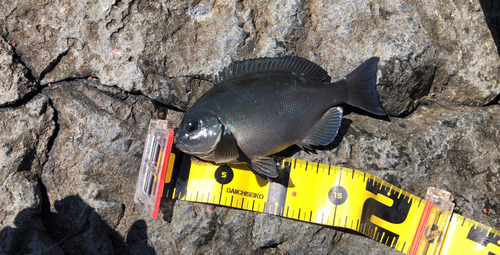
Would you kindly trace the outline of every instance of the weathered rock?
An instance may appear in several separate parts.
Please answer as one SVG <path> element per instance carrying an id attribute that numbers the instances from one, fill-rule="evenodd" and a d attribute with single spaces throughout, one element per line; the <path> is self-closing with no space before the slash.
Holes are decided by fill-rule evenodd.
<path id="1" fill-rule="evenodd" d="M 40 212 L 28 207 L 18 213 L 14 221 L 10 224 L 0 230 L 0 238 L 2 238 L 2 242 L 0 245 L 0 254 L 30 254 L 35 252 L 40 253 L 50 252 L 50 254 L 64 254 L 61 248 L 57 246 L 56 242 L 52 241 L 44 228 L 45 227 L 40 217 Z"/>
<path id="2" fill-rule="evenodd" d="M 34 98 L 21 107 L 15 108 L 0 108 L 0 128 L 2 131 L 1 135 L 0 170 L 0 181 L 5 180 L 9 174 L 16 172 L 30 172 L 41 173 L 41 167 L 47 160 L 47 155 L 46 150 L 49 144 L 55 128 L 54 117 L 54 111 L 49 102 L 47 97 L 40 95 Z"/>
<path id="3" fill-rule="evenodd" d="M 55 128 L 54 117 L 54 110 L 51 106 L 47 97 L 38 95 L 24 105 L 16 108 L 0 108 L 0 128 L 1 132 L 0 145 L 0 237 L 0 254 L 12 254 L 24 251 L 25 247 L 29 246 L 41 250 L 53 244 L 46 236 L 40 217 L 41 212 L 42 194 L 39 182 L 39 176 L 42 166 L 47 160 L 47 149 Z"/>
<path id="4" fill-rule="evenodd" d="M 134 209 L 133 200 L 137 171 L 142 154 L 143 142 L 150 118 L 165 118 L 166 110 L 142 96 L 125 94 L 119 89 L 100 85 L 94 82 L 80 81 L 58 83 L 46 88 L 43 92 L 45 99 L 49 98 L 57 112 L 58 131 L 50 155 L 50 159 L 45 163 L 41 179 L 45 186 L 47 199 L 46 204 L 47 208 L 42 215 L 50 237 L 61 245 L 66 252 L 81 251 L 89 255 L 106 251 L 110 253 L 122 253 L 127 249 L 124 245 L 123 236 L 130 235 L 130 249 L 144 248 L 144 235 L 134 236 L 129 229 L 121 233 L 117 232 L 127 209 Z M 126 227 L 137 226 L 138 222 L 130 222 Z M 146 231 L 140 223 L 136 228 Z"/>
<path id="5" fill-rule="evenodd" d="M 382 61 L 381 66 L 382 73 L 379 90 L 385 107 L 391 115 L 406 114 L 412 110 L 431 93 L 442 100 L 481 105 L 491 102 L 500 91 L 500 84 L 498 76 L 499 60 L 494 43 L 486 26 L 479 2 L 438 0 L 422 2 L 418 1 L 376 1 L 360 0 L 334 4 L 317 1 L 311 7 L 311 28 L 307 29 L 306 51 L 301 54 L 319 62 L 334 76 L 341 77 L 362 61 L 372 55 L 380 56 Z"/>
<path id="6" fill-rule="evenodd" d="M 105 84 L 118 86 L 127 91 L 140 91 L 150 97 L 180 109 L 185 109 L 209 86 L 206 80 L 234 59 L 281 56 L 291 54 L 306 57 L 326 68 L 334 78 L 339 78 L 347 74 L 364 60 L 374 55 L 381 56 L 381 94 L 384 105 L 391 115 L 406 115 L 430 95 L 445 101 L 476 105 L 487 105 L 500 93 L 499 68 L 500 59 L 484 18 L 479 1 L 465 1 L 435 0 L 423 2 L 382 0 L 378 1 L 358 0 L 334 3 L 319 1 L 308 3 L 297 1 L 277 1 L 273 3 L 249 2 L 221 2 L 199 1 L 155 3 L 126 1 L 89 3 L 78 2 L 62 5 L 56 1 L 12 3 L 6 4 L 0 14 L 6 21 L 2 28 L 9 41 L 17 42 L 21 57 L 43 84 L 71 78 L 96 76 Z"/>
<path id="7" fill-rule="evenodd" d="M 28 69 L 16 60 L 11 46 L 7 44 L 4 39 L 0 37 L 0 107 L 5 105 L 12 104 L 22 99 L 27 94 L 36 90 L 36 85 L 27 77 L 29 76 Z"/>
<path id="8" fill-rule="evenodd" d="M 336 245 L 336 250 L 333 254 L 368 254 L 372 255 L 395 254 L 401 255 L 403 253 L 396 252 L 391 248 L 372 242 L 370 243 L 362 241 L 366 238 L 358 235 L 343 235 L 343 236 Z"/>
<path id="9" fill-rule="evenodd" d="M 481 6 L 485 15 L 485 19 L 487 23 L 500 55 L 500 11 L 499 13 L 500 7 L 500 2 L 493 0 L 482 0 L 481 2 L 480 0 Z"/>
<path id="10" fill-rule="evenodd" d="M 253 227 L 253 232 L 252 230 L 253 235 L 254 245 L 260 248 L 267 247 L 279 244 L 283 242 L 283 237 L 284 233 L 280 231 L 279 226 L 280 228 L 281 222 L 280 218 L 272 215 L 260 214 L 255 217 L 255 223 Z"/>
<path id="11" fill-rule="evenodd" d="M 110 89 L 106 94 L 99 90 L 82 82 L 71 83 L 61 83 L 45 89 L 43 93 L 50 97 L 58 113 L 59 132 L 54 144 L 50 159 L 44 167 L 43 178 L 51 204 L 68 196 L 80 194 L 99 214 L 111 226 L 116 227 L 124 213 L 124 202 L 129 200 L 124 198 L 130 196 L 128 189 L 133 193 L 134 185 L 130 177 L 134 177 L 127 171 L 136 171 L 140 163 L 145 134 L 150 118 L 161 118 L 165 116 L 151 101 L 142 96 L 123 95 L 119 89 Z M 120 188 L 109 186 L 109 183 L 118 183 Z M 64 159 L 63 163 L 55 159 Z"/>
<path id="12" fill-rule="evenodd" d="M 338 2 L 310 1 L 166 1 L 155 3 L 144 1 L 47 1 L 4 2 L 0 7 L 0 86 L 1 147 L 0 156 L 0 254 L 43 252 L 54 254 L 72 253 L 163 254 L 400 254 L 394 250 L 364 237 L 329 228 L 263 214 L 207 205 L 176 201 L 170 222 L 153 220 L 142 205 L 133 203 L 133 199 L 146 130 L 150 119 L 167 117 L 178 122 L 183 111 L 212 86 L 213 75 L 234 60 L 291 55 L 306 57 L 324 67 L 335 80 L 347 74 L 372 55 L 381 56 L 379 90 L 383 104 L 392 117 L 390 122 L 352 113 L 345 116 L 339 136 L 332 144 L 313 153 L 300 152 L 292 156 L 318 162 L 364 170 L 416 195 L 423 196 L 428 185 L 450 190 L 456 198 L 456 212 L 499 229 L 500 141 L 498 132 L 500 95 L 498 41 L 498 3 L 487 0 L 431 0 L 427 1 L 359 0 Z M 41 93 L 36 84 L 49 85 Z M 15 52 L 8 44 L 16 43 Z"/>

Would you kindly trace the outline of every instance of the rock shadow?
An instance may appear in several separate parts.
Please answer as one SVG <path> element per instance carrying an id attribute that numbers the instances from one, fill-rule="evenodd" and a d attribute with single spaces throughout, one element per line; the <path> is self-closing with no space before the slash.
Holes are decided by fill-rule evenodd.
<path id="1" fill-rule="evenodd" d="M 0 231 L 0 254 L 155 254 L 154 248 L 148 245 L 147 226 L 143 220 L 139 220 L 133 223 L 125 239 L 102 219 L 100 215 L 90 206 L 83 201 L 79 195 L 67 197 L 59 201 L 55 202 L 54 206 L 57 212 L 41 213 L 39 209 L 33 208 L 27 208 L 18 213 L 14 221 L 15 227 L 8 226 Z"/>
<path id="2" fill-rule="evenodd" d="M 500 56 L 500 1 L 496 0 L 481 0 L 478 2 L 480 2 L 485 18 L 487 24 L 491 33 Z"/>

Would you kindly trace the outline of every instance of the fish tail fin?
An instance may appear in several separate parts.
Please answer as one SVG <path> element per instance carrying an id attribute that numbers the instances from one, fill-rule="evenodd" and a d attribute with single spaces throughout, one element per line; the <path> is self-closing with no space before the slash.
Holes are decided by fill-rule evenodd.
<path id="1" fill-rule="evenodd" d="M 386 115 L 385 111 L 382 107 L 376 88 L 377 74 L 379 57 L 372 57 L 364 62 L 343 79 L 347 83 L 348 93 L 348 97 L 346 101 L 347 104 L 352 105 L 374 114 L 382 116 Z"/>

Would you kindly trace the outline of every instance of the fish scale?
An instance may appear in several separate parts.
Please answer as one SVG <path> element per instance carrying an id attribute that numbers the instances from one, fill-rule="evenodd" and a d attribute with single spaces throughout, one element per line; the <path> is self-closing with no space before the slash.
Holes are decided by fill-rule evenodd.
<path id="1" fill-rule="evenodd" d="M 279 152 L 294 144 L 309 149 L 313 146 L 326 145 L 334 140 L 340 126 L 343 111 L 340 106 L 344 104 L 352 105 L 377 115 L 385 115 L 376 90 L 376 78 L 378 58 L 370 58 L 343 79 L 333 83 L 325 70 L 310 61 L 297 57 L 256 59 L 237 62 L 224 69 L 215 79 L 215 86 L 198 99 L 184 117 L 175 138 L 177 148 L 186 153 L 219 163 L 245 163 L 255 173 L 267 179 L 280 178 L 275 164 L 269 156 Z"/>

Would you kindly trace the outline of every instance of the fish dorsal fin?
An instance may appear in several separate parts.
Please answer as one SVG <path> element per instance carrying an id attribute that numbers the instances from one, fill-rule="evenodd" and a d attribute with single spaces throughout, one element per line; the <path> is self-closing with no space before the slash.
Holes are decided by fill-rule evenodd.
<path id="1" fill-rule="evenodd" d="M 313 146 L 322 145 L 327 145 L 333 141 L 337 134 L 340 127 L 342 115 L 343 112 L 341 107 L 333 107 L 327 111 L 321 119 L 312 128 L 307 137 L 300 141 L 295 144 L 303 148 L 311 149 L 310 145 L 315 145 Z"/>
<path id="2" fill-rule="evenodd" d="M 215 163 L 219 164 L 220 163 L 227 163 L 237 159 L 239 156 L 238 148 L 236 139 L 235 138 L 226 128 L 219 142 L 220 143 L 218 143 L 214 152 L 214 159 Z"/>
<path id="3" fill-rule="evenodd" d="M 222 70 L 217 76 L 214 83 L 218 84 L 224 81 L 244 76 L 250 74 L 261 72 L 287 72 L 302 76 L 314 81 L 323 82 L 329 82 L 331 79 L 326 71 L 316 64 L 306 59 L 294 56 L 286 56 L 288 57 L 274 58 L 260 58 L 234 62 L 230 65 Z"/>

